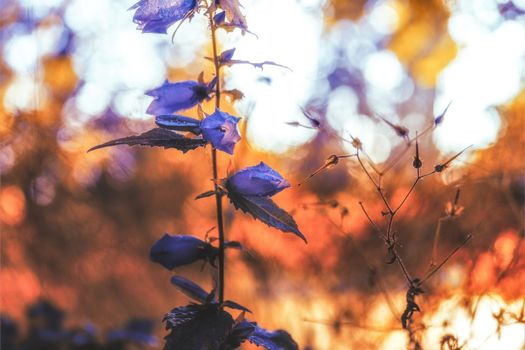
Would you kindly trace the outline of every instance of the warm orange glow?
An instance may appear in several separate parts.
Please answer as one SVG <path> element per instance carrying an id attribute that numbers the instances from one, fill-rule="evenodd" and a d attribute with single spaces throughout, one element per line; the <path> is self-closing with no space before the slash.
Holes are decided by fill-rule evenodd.
<path id="1" fill-rule="evenodd" d="M 8 186 L 0 189 L 0 220 L 7 225 L 14 226 L 19 224 L 23 222 L 25 215 L 26 210 L 26 206 L 24 194 L 21 189 L 17 186 Z"/>
<path id="2" fill-rule="evenodd" d="M 494 258 L 491 253 L 486 252 L 481 254 L 477 259 L 472 274 L 471 281 L 471 285 L 474 290 L 481 291 L 493 286 L 496 279 L 496 269 L 494 263 Z"/>
<path id="3" fill-rule="evenodd" d="M 508 230 L 500 234 L 494 243 L 494 252 L 497 266 L 501 269 L 507 267 L 511 262 L 514 258 L 514 255 L 519 252 L 516 251 L 519 240 L 517 233 L 513 230 Z"/>

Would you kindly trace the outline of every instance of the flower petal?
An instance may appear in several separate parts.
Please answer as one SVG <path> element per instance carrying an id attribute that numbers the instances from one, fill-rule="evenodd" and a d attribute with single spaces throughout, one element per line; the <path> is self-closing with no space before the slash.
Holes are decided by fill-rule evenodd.
<path id="1" fill-rule="evenodd" d="M 201 128 L 204 139 L 209 141 L 213 146 L 215 148 L 230 154 L 233 154 L 234 148 L 236 144 L 241 138 L 237 128 L 237 123 L 241 119 L 221 111 L 218 108 L 214 113 L 204 119 L 201 123 L 200 129 Z"/>
<path id="2" fill-rule="evenodd" d="M 203 100 L 208 97 L 209 90 L 207 85 L 199 83 L 195 81 L 187 81 L 172 83 L 166 81 L 160 87 L 147 91 L 145 94 L 154 98 L 147 110 L 148 114 L 158 115 L 165 114 L 170 114 L 182 110 L 190 108 L 194 106 Z"/>
<path id="3" fill-rule="evenodd" d="M 138 29 L 142 30 L 145 33 L 166 33 L 168 27 L 169 27 L 178 21 L 188 16 L 192 10 L 196 9 L 196 0 L 141 0 L 131 7 L 130 10 L 136 10 L 132 20 L 138 24 Z"/>
<path id="4" fill-rule="evenodd" d="M 157 241 L 152 247 L 150 251 L 150 260 L 158 263 L 170 270 L 171 270 L 179 266 L 190 264 L 200 259 L 205 259 L 206 257 L 205 242 L 195 237 L 180 235 L 172 236 L 166 233 L 162 238 Z"/>
<path id="5" fill-rule="evenodd" d="M 249 167 L 239 171 L 230 177 L 227 181 L 227 187 L 229 191 L 233 191 L 241 195 L 258 196 L 272 196 L 286 188 L 290 187 L 289 182 L 283 178 L 280 174 L 262 162 L 256 166 Z"/>

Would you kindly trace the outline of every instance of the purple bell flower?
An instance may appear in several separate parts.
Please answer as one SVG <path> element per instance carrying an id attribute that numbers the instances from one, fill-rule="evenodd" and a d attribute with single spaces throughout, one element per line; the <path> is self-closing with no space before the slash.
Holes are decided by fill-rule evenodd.
<path id="1" fill-rule="evenodd" d="M 209 84 L 202 83 L 195 81 L 187 81 L 172 83 L 166 81 L 160 87 L 147 91 L 146 95 L 150 96 L 155 98 L 148 107 L 147 113 L 154 115 L 171 114 L 175 112 L 193 107 L 204 100 L 209 98 L 209 94 L 213 90 L 215 85 L 214 80 Z"/>
<path id="2" fill-rule="evenodd" d="M 255 166 L 249 167 L 241 170 L 228 178 L 226 185 L 229 191 L 246 196 L 272 196 L 286 188 L 290 187 L 290 183 L 286 180 L 277 172 L 264 163 L 262 162 Z"/>
<path id="3" fill-rule="evenodd" d="M 211 143 L 213 147 L 229 154 L 233 154 L 235 145 L 241 138 L 237 128 L 237 124 L 240 119 L 227 113 L 223 112 L 216 108 L 216 111 L 202 120 L 200 127 L 203 137 Z"/>
<path id="4" fill-rule="evenodd" d="M 196 7 L 197 0 L 141 0 L 131 7 L 130 10 L 137 9 L 133 17 L 133 21 L 138 24 L 137 29 L 141 29 L 143 33 L 167 33 L 167 28 L 179 21 L 189 16 L 189 15 Z"/>

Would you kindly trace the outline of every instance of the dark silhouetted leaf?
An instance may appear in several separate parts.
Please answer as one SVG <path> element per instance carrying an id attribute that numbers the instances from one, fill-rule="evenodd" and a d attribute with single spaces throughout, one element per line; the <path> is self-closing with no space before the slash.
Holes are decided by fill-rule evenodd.
<path id="1" fill-rule="evenodd" d="M 225 342 L 234 325 L 234 321 L 231 315 L 227 312 L 223 310 L 216 304 L 208 304 L 204 305 L 191 305 L 175 308 L 165 316 L 166 328 L 172 330 L 166 337 L 166 342 L 164 350 L 217 350 L 221 349 L 221 345 Z"/>
<path id="2" fill-rule="evenodd" d="M 250 213 L 255 218 L 265 223 L 270 226 L 278 229 L 284 232 L 291 232 L 298 236 L 306 242 L 308 241 L 299 230 L 297 225 L 292 216 L 282 209 L 277 206 L 269 197 L 251 196 L 243 196 L 233 192 L 229 192 L 228 195 L 231 201 L 237 209 L 241 209 L 244 213 Z"/>
<path id="3" fill-rule="evenodd" d="M 189 297 L 193 299 L 202 303 L 205 303 L 209 295 L 210 294 L 205 291 L 199 286 L 193 282 L 183 277 L 179 276 L 173 276 L 170 280 L 172 284 L 176 286 L 180 291 Z"/>
<path id="4" fill-rule="evenodd" d="M 226 307 L 247 312 L 252 313 L 249 309 L 233 301 L 228 300 L 223 302 L 223 306 Z"/>
<path id="5" fill-rule="evenodd" d="M 158 263 L 170 270 L 174 269 L 176 267 L 190 264 L 200 259 L 207 259 L 214 254 L 212 246 L 196 237 L 185 235 L 178 235 L 172 236 L 166 233 L 162 238 L 157 241 L 152 247 L 150 251 L 150 260 Z"/>
<path id="6" fill-rule="evenodd" d="M 101 148 L 119 145 L 126 145 L 133 146 L 137 145 L 148 146 L 153 146 L 178 149 L 184 153 L 202 146 L 206 145 L 207 141 L 200 138 L 185 138 L 184 136 L 172 131 L 160 128 L 155 128 L 139 135 L 131 136 L 117 139 L 95 146 L 88 150 L 88 152 Z"/>
<path id="7" fill-rule="evenodd" d="M 241 346 L 242 343 L 246 341 L 248 336 L 253 333 L 256 327 L 257 327 L 255 322 L 250 322 L 244 319 L 244 312 L 238 316 L 235 322 L 235 325 L 231 333 L 229 334 L 227 339 L 223 345 L 223 348 L 227 350 L 236 349 Z"/>
<path id="8" fill-rule="evenodd" d="M 202 193 L 195 197 L 195 201 L 196 200 L 209 197 L 212 196 L 213 196 L 217 193 L 213 190 L 209 190 L 211 191 L 207 191 L 203 193 Z"/>

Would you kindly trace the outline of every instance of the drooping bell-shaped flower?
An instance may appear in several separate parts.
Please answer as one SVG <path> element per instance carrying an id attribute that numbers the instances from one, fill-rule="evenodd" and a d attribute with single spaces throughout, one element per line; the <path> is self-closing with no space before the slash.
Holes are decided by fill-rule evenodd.
<path id="1" fill-rule="evenodd" d="M 216 108 L 216 111 L 202 120 L 200 127 L 204 139 L 208 140 L 212 145 L 215 148 L 230 154 L 233 154 L 235 144 L 241 139 L 237 126 L 240 119 L 227 113 L 223 112 Z"/>
<path id="2" fill-rule="evenodd" d="M 190 264 L 200 259 L 205 259 L 209 252 L 208 246 L 212 248 L 210 245 L 194 236 L 184 235 L 177 235 L 173 236 L 166 233 L 162 238 L 157 241 L 151 248 L 150 253 L 150 260 L 158 263 L 170 270 L 174 269 L 176 267 Z"/>
<path id="3" fill-rule="evenodd" d="M 215 86 L 215 79 L 213 81 L 207 84 L 203 82 L 193 81 L 187 81 L 172 83 L 166 81 L 160 87 L 147 91 L 145 94 L 154 98 L 147 110 L 148 114 L 158 115 L 175 113 L 175 112 L 193 107 L 204 100 L 209 98 L 209 95 L 213 90 Z"/>
<path id="4" fill-rule="evenodd" d="M 167 28 L 179 21 L 189 16 L 195 9 L 197 4 L 197 0 L 141 0 L 131 7 L 130 10 L 136 10 L 132 20 L 138 24 L 138 29 L 142 30 L 143 33 L 167 33 Z"/>
<path id="5" fill-rule="evenodd" d="M 228 178 L 226 185 L 229 190 L 241 195 L 250 196 L 272 196 L 286 188 L 290 187 L 290 183 L 286 180 L 277 172 L 264 163 L 262 162 L 257 165 L 243 169 Z"/>

